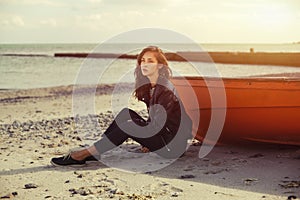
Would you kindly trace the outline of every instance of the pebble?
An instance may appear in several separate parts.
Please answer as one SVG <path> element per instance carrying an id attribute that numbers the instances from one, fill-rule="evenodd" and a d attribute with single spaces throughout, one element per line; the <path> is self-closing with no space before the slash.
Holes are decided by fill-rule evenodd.
<path id="1" fill-rule="evenodd" d="M 72 195 L 77 194 L 79 194 L 83 196 L 86 196 L 90 194 L 94 194 L 91 192 L 92 191 L 84 187 L 80 187 L 82 188 L 76 189 L 73 188 L 68 190 L 70 191 Z"/>
<path id="2" fill-rule="evenodd" d="M 117 189 L 111 189 L 110 192 L 112 194 L 116 194 L 117 193 Z"/>
<path id="3" fill-rule="evenodd" d="M 229 171 L 229 169 L 218 169 L 214 170 L 210 170 L 203 173 L 207 175 L 212 174 L 216 174 L 221 173 L 225 171 Z"/>
<path id="4" fill-rule="evenodd" d="M 195 178 L 195 176 L 191 174 L 186 174 L 188 175 L 181 175 L 180 178 L 182 179 L 186 179 Z"/>
<path id="5" fill-rule="evenodd" d="M 206 158 L 204 158 L 200 160 L 204 161 L 210 161 L 210 159 Z"/>
<path id="6" fill-rule="evenodd" d="M 17 138 L 21 141 L 36 140 L 41 138 L 40 143 L 42 147 L 47 149 L 50 148 L 62 147 L 66 145 L 73 144 L 77 144 L 76 141 L 80 141 L 81 142 L 85 140 L 98 139 L 114 118 L 112 111 L 106 111 L 108 112 L 103 112 L 97 115 L 91 115 L 71 117 L 62 118 L 47 120 L 35 121 L 29 120 L 25 122 L 21 122 L 16 120 L 9 124 L 0 124 L 0 134 L 7 135 L 6 137 Z M 24 145 L 20 142 L 17 147 L 24 148 Z M 82 133 L 89 133 L 89 135 L 83 137 Z M 46 133 L 47 134 L 41 134 L 41 132 Z"/>
<path id="7" fill-rule="evenodd" d="M 18 195 L 18 193 L 16 192 L 11 192 L 13 193 L 9 193 L 5 195 L 0 197 L 2 199 L 9 198 L 9 199 L 14 197 Z"/>
<path id="8" fill-rule="evenodd" d="M 177 192 L 173 193 L 172 193 L 171 197 L 178 197 L 179 196 Z"/>
<path id="9" fill-rule="evenodd" d="M 15 129 L 19 128 L 21 126 L 21 122 L 16 120 L 12 123 L 12 127 Z"/>
<path id="10" fill-rule="evenodd" d="M 227 154 L 238 154 L 238 152 L 230 150 L 231 151 L 224 152 Z"/>
<path id="11" fill-rule="evenodd" d="M 191 171 L 195 169 L 197 167 L 193 165 L 191 165 L 187 166 L 187 167 L 182 170 L 184 171 Z"/>
<path id="12" fill-rule="evenodd" d="M 103 127 L 108 127 L 114 118 L 112 111 L 108 111 L 105 113 L 101 113 L 98 115 L 92 115 L 82 116 L 70 117 L 48 120 L 44 120 L 33 122 L 35 121 L 30 120 L 26 122 L 20 123 L 22 122 L 16 120 L 11 124 L 0 124 L 0 133 L 5 133 L 10 134 L 11 137 L 15 137 L 15 131 L 27 132 L 36 131 L 43 131 L 56 132 L 57 134 L 64 135 L 64 130 L 70 131 L 75 125 L 78 130 L 84 129 L 81 131 L 90 130 L 97 130 L 99 127 L 99 125 Z M 40 137 L 46 137 L 43 139 L 51 139 L 51 135 L 42 136 Z"/>
<path id="13" fill-rule="evenodd" d="M 217 166 L 218 166 L 222 163 L 219 161 L 214 161 L 210 163 L 212 164 L 210 165 Z"/>
<path id="14" fill-rule="evenodd" d="M 298 198 L 294 195 L 290 195 L 290 197 L 289 195 L 287 199 L 290 200 L 296 199 Z"/>
<path id="15" fill-rule="evenodd" d="M 184 190 L 176 187 L 174 187 L 172 185 L 171 189 L 175 192 L 181 192 L 182 194 L 183 191 Z"/>
<path id="16" fill-rule="evenodd" d="M 248 178 L 244 180 L 244 183 L 247 185 L 249 185 L 253 182 L 258 181 L 258 179 L 254 178 Z"/>
<path id="17" fill-rule="evenodd" d="M 260 153 L 255 154 L 248 157 L 250 158 L 255 158 L 264 157 L 264 155 Z"/>
<path id="18" fill-rule="evenodd" d="M 300 181 L 283 181 L 282 180 L 283 184 L 279 184 L 281 187 L 286 189 L 291 188 L 299 188 L 300 186 Z"/>
<path id="19" fill-rule="evenodd" d="M 13 197 L 14 196 L 18 195 L 18 193 L 16 192 L 12 192 Z"/>
<path id="20" fill-rule="evenodd" d="M 25 184 L 24 188 L 25 187 L 24 189 L 29 189 L 36 188 L 39 186 L 33 183 L 28 183 L 30 184 Z"/>

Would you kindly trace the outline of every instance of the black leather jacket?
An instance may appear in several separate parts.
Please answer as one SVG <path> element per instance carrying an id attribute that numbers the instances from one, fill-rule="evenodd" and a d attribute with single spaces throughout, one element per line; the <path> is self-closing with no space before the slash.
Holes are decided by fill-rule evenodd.
<path id="1" fill-rule="evenodd" d="M 174 140 L 175 147 L 179 143 L 184 142 L 186 143 L 187 139 L 192 139 L 192 122 L 190 118 L 187 114 L 183 105 L 173 85 L 170 81 L 165 78 L 160 76 L 154 89 L 152 97 L 149 96 L 144 98 L 143 100 L 146 104 L 148 108 L 149 114 L 148 124 L 147 128 L 154 130 L 159 134 L 160 134 L 167 144 L 172 140 Z M 173 139 L 176 135 L 176 140 Z M 170 144 L 170 148 L 173 146 Z"/>

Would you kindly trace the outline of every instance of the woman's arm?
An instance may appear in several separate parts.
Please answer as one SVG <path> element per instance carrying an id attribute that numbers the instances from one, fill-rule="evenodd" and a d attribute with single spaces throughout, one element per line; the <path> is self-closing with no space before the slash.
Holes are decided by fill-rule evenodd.
<path id="1" fill-rule="evenodd" d="M 180 104 L 178 99 L 174 93 L 174 92 L 168 89 L 166 89 L 156 92 L 153 102 L 154 104 L 150 106 L 149 115 L 151 122 L 148 127 L 153 130 L 155 130 L 157 134 L 162 128 L 165 128 L 172 129 L 168 131 L 174 132 L 176 128 L 179 124 L 181 119 L 181 115 Z"/>

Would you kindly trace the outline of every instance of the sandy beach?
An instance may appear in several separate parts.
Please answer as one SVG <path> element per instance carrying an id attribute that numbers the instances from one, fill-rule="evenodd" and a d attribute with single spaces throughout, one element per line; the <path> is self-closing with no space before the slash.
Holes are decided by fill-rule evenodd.
<path id="1" fill-rule="evenodd" d="M 134 168 L 131 172 L 112 167 L 100 162 L 89 163 L 82 167 L 55 167 L 50 164 L 51 157 L 63 155 L 71 149 L 85 146 L 88 141 L 93 141 L 100 137 L 99 126 L 90 127 L 84 126 L 86 122 L 93 123 L 98 122 L 101 130 L 108 126 L 113 117 L 110 99 L 113 85 L 98 86 L 95 99 L 96 103 L 96 114 L 85 113 L 76 120 L 73 115 L 72 106 L 72 86 L 24 90 L 4 90 L 0 92 L 0 104 L 1 108 L 0 117 L 0 158 L 1 162 L 0 171 L 0 198 L 23 199 L 159 199 L 247 199 L 251 200 L 260 199 L 293 199 L 300 198 L 300 147 L 254 143 L 246 143 L 234 146 L 221 145 L 215 146 L 212 152 L 204 158 L 199 159 L 198 152 L 202 144 L 193 140 L 185 155 L 170 164 L 161 163 L 164 167 L 154 171 L 135 172 Z M 108 152 L 105 156 L 106 160 L 113 162 L 117 159 L 125 162 L 127 158 L 134 164 L 135 159 L 119 152 L 138 151 L 138 145 L 129 141 L 122 145 L 122 151 L 118 150 Z M 131 101 L 129 106 L 142 113 L 144 112 L 144 106 L 137 102 Z M 90 133 L 84 139 L 75 126 L 79 124 L 83 125 L 79 129 Z M 147 158 L 149 154 L 138 153 L 139 161 Z M 81 95 L 84 102 L 85 98 L 84 91 Z"/>

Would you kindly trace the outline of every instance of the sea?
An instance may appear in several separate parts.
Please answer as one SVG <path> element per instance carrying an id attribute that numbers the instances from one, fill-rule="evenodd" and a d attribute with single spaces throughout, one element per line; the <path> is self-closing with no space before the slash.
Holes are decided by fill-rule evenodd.
<path id="1" fill-rule="evenodd" d="M 139 52 L 142 48 L 136 48 L 137 45 L 132 45 L 132 50 L 129 44 L 102 44 L 99 51 L 100 44 L 86 43 L 77 43 L 71 44 L 67 44 L 0 44 L 0 90 L 3 91 L 13 89 L 25 89 L 51 87 L 81 84 L 109 84 L 121 82 L 134 82 L 134 77 L 133 73 L 136 65 L 136 60 L 128 59 L 118 59 L 96 58 L 55 57 L 54 53 L 93 53 L 97 51 L 97 53 L 130 53 L 135 54 Z M 220 64 L 213 63 L 187 62 L 168 62 L 175 76 L 182 76 L 207 76 L 236 77 L 255 76 L 262 75 L 300 72 L 300 67 L 275 66 L 265 65 Z M 256 52 L 300 52 L 300 43 L 272 44 L 206 44 L 196 44 L 204 51 L 241 52 L 249 52 L 251 47 Z M 196 51 L 195 45 L 185 44 L 169 44 L 164 46 L 163 51 Z"/>

